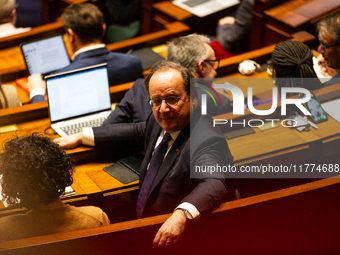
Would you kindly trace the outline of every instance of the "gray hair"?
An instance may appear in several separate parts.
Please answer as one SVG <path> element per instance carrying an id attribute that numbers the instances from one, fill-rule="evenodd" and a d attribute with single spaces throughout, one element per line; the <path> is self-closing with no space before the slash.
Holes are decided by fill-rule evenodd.
<path id="1" fill-rule="evenodd" d="M 337 12 L 336 12 L 327 16 L 320 21 L 317 25 L 317 29 L 319 33 L 322 33 L 326 35 L 326 36 L 330 36 L 334 37 L 335 42 L 340 42 L 340 11 L 339 11 Z"/>
<path id="2" fill-rule="evenodd" d="M 209 44 L 210 40 L 207 36 L 195 34 L 189 35 L 177 38 L 170 42 L 169 41 L 167 52 L 167 60 L 178 63 L 187 68 L 193 75 L 196 71 L 197 67 L 200 60 L 206 60 L 209 56 L 209 52 L 204 43 Z"/>
<path id="3" fill-rule="evenodd" d="M 3 24 L 9 22 L 11 17 L 12 10 L 16 8 L 17 7 L 16 2 L 16 0 L 0 0 L 0 24 Z"/>

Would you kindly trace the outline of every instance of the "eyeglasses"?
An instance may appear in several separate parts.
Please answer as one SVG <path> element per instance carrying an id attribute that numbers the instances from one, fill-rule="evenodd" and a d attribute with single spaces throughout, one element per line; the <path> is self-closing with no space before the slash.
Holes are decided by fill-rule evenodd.
<path id="1" fill-rule="evenodd" d="M 204 60 L 204 62 L 208 62 L 214 69 L 218 69 L 219 68 L 220 60 Z"/>
<path id="2" fill-rule="evenodd" d="M 175 96 L 169 96 L 165 99 L 161 99 L 155 98 L 148 100 L 147 100 L 153 109 L 157 109 L 158 108 L 161 106 L 163 101 L 165 101 L 165 102 L 169 107 L 173 107 L 177 105 L 179 100 L 183 95 L 187 93 L 188 92 L 186 92 L 181 95 L 177 97 Z"/>
<path id="3" fill-rule="evenodd" d="M 321 46 L 324 51 L 325 49 L 340 45 L 340 41 L 339 43 L 336 43 L 332 45 L 328 45 L 323 42 L 324 41 L 319 40 Z"/>

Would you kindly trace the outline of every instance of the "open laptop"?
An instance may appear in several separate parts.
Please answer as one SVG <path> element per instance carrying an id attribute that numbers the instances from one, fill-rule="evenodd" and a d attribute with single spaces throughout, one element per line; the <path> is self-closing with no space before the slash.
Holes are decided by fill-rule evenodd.
<path id="1" fill-rule="evenodd" d="M 203 17 L 235 5 L 240 3 L 240 0 L 176 0 L 172 2 L 172 3 L 193 14 L 199 17 Z"/>
<path id="2" fill-rule="evenodd" d="M 101 125 L 111 112 L 111 103 L 108 78 L 107 67 L 106 63 L 104 64 L 96 65 L 67 72 L 51 75 L 45 77 L 48 100 L 49 115 L 51 123 L 51 127 L 61 136 L 65 136 L 82 131 L 82 127 L 93 127 Z"/>
<path id="3" fill-rule="evenodd" d="M 27 42 L 22 43 L 20 46 L 26 65 L 29 75 L 36 74 L 41 74 L 44 76 L 61 69 L 69 65 L 70 61 L 63 38 L 63 35 L 55 35 L 51 36 L 42 38 Z"/>

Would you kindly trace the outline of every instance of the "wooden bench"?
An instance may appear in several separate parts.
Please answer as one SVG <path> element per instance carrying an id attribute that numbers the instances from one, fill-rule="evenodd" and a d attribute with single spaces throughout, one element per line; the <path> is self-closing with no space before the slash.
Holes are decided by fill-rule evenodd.
<path id="1" fill-rule="evenodd" d="M 207 215 L 188 225 L 177 247 L 165 254 L 319 254 L 335 254 L 340 252 L 340 245 L 338 238 L 340 219 L 337 214 L 340 209 L 340 180 L 338 175 L 337 178 L 330 178 L 260 195 L 224 203 L 210 215 Z M 161 215 L 153 217 L 108 225 L 103 227 L 81 230 L 37 237 L 0 243 L 0 250 L 2 255 L 48 254 L 81 255 L 94 254 L 100 255 L 113 254 L 152 254 L 152 241 L 159 228 L 170 215 Z"/>
<path id="2" fill-rule="evenodd" d="M 62 22 L 55 22 L 47 24 L 46 24 L 36 27 L 33 28 L 29 31 L 13 35 L 0 38 L 0 49 L 3 49 L 20 45 L 22 43 L 31 40 L 47 36 L 49 36 L 57 34 L 61 34 L 65 32 Z"/>
<path id="3" fill-rule="evenodd" d="M 172 38 L 176 38 L 185 34 L 189 31 L 189 27 L 179 22 L 175 22 L 166 25 L 162 30 L 123 41 L 106 45 L 107 48 L 112 51 L 122 52 L 126 53 L 129 49 L 138 49 L 138 48 L 154 46 L 166 42 Z M 2 62 L 6 62 L 0 70 L 0 74 L 2 78 L 2 82 L 12 81 L 19 78 L 23 77 L 27 75 L 26 68 L 22 54 L 17 43 L 10 48 L 4 49 L 0 52 L 0 58 Z M 70 55 L 70 48 L 67 42 L 66 46 Z M 57 24 L 62 25 L 61 22 Z M 51 33 L 55 33 L 52 30 Z M 61 27 L 61 28 L 63 32 L 63 28 Z"/>

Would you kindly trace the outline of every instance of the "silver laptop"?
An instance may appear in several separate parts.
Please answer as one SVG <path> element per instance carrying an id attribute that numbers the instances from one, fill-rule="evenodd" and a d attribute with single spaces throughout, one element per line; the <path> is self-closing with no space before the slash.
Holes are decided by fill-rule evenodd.
<path id="1" fill-rule="evenodd" d="M 22 43 L 20 46 L 26 65 L 29 75 L 36 74 L 41 74 L 44 76 L 50 74 L 67 66 L 70 64 L 70 61 L 62 35 L 53 36 L 42 38 L 27 42 Z"/>
<path id="2" fill-rule="evenodd" d="M 235 5 L 240 3 L 240 0 L 176 0 L 172 3 L 178 6 L 199 17 L 203 17 Z"/>
<path id="3" fill-rule="evenodd" d="M 108 78 L 107 67 L 106 63 L 57 74 L 51 75 L 45 77 L 47 90 L 49 113 L 52 128 L 61 136 L 65 136 L 82 131 L 82 127 L 93 127 L 100 126 L 110 113 L 111 109 L 111 103 Z"/>

